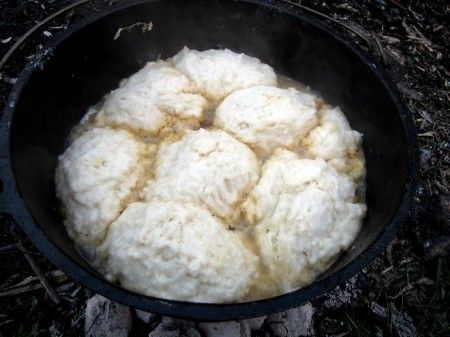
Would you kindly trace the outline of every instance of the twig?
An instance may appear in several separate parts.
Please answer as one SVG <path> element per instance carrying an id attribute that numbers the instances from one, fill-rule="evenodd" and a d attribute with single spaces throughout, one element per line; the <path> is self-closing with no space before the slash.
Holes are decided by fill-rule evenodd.
<path id="1" fill-rule="evenodd" d="M 80 285 L 79 287 L 76 288 L 70 295 L 70 297 L 74 298 L 78 293 L 81 289 Z"/>
<path id="2" fill-rule="evenodd" d="M 401 296 L 405 293 L 413 289 L 414 289 L 415 286 L 430 286 L 434 285 L 434 282 L 431 280 L 427 278 L 422 278 L 412 283 L 409 283 L 400 289 L 400 290 L 396 295 L 390 296 L 388 297 L 391 299 L 396 299 Z"/>
<path id="3" fill-rule="evenodd" d="M 3 289 L 9 285 L 18 278 L 19 275 L 17 274 L 13 274 L 11 277 L 3 281 L 0 285 L 0 290 Z"/>
<path id="4" fill-rule="evenodd" d="M 347 332 L 345 332 L 335 335 L 330 336 L 332 337 L 343 337 L 348 335 L 349 334 L 348 330 Z"/>
<path id="5" fill-rule="evenodd" d="M 59 304 L 61 300 L 57 293 L 53 290 L 47 279 L 44 274 L 40 268 L 34 260 L 29 254 L 24 254 L 25 257 L 27 261 L 30 265 L 33 270 L 47 292 L 49 296 L 55 304 Z M 26 251 L 25 250 L 21 241 L 19 240 L 17 244 L 18 249 L 22 251 Z"/>
<path id="6" fill-rule="evenodd" d="M 136 27 L 141 27 L 142 34 L 143 33 L 148 32 L 152 30 L 153 26 L 153 23 L 151 22 L 146 23 L 144 22 L 137 22 L 129 26 L 119 28 L 116 32 L 113 38 L 113 40 L 117 40 L 121 35 L 122 31 L 130 32 Z"/>
<path id="7" fill-rule="evenodd" d="M 19 251 L 16 245 L 10 245 L 14 247 L 11 247 L 16 249 L 14 250 L 7 250 L 1 251 L 0 249 L 0 254 L 17 254 L 15 253 L 28 254 L 37 256 L 41 256 L 41 254 L 34 252 L 26 251 Z"/>
<path id="8" fill-rule="evenodd" d="M 85 317 L 85 312 L 83 312 L 79 317 L 74 320 L 76 321 L 72 321 L 71 324 L 72 327 L 78 324 L 78 323 L 81 319 Z"/>
<path id="9" fill-rule="evenodd" d="M 381 44 L 378 38 L 375 34 L 371 34 L 371 35 L 375 41 L 377 47 L 382 57 L 384 65 L 388 65 L 387 60 L 385 53 Z"/>
<path id="10" fill-rule="evenodd" d="M 37 277 L 33 276 L 30 276 L 28 277 L 16 284 L 15 285 L 2 287 L 0 289 L 2 291 L 7 289 L 14 288 L 26 285 L 36 280 L 38 280 Z"/>
<path id="11" fill-rule="evenodd" d="M 408 10 L 407 8 L 402 5 L 402 4 L 395 0 L 389 0 L 389 1 L 397 6 L 402 9 L 406 11 Z"/>
<path id="12" fill-rule="evenodd" d="M 38 280 L 38 277 L 28 277 L 22 281 L 17 284 L 1 289 L 0 294 L 0 298 L 5 297 L 13 296 L 44 288 L 41 283 L 30 285 L 31 282 Z M 57 283 L 62 283 L 70 279 L 64 274 L 60 274 L 53 277 L 52 276 L 52 280 Z"/>
<path id="13" fill-rule="evenodd" d="M 16 288 L 11 289 L 9 290 L 5 290 L 0 292 L 0 298 L 4 297 L 8 297 L 17 295 L 29 292 L 43 288 L 43 285 L 41 284 L 36 284 L 34 285 L 28 285 Z"/>
<path id="14" fill-rule="evenodd" d="M 14 322 L 14 320 L 10 319 L 8 320 L 7 320 L 3 322 L 0 323 L 0 327 L 7 324 Z"/>
<path id="15" fill-rule="evenodd" d="M 56 270 L 46 273 L 46 277 L 51 279 L 53 281 L 60 283 L 68 279 L 68 278 L 62 271 L 58 270 Z M 10 286 L 4 287 L 0 287 L 1 291 L 14 288 L 20 287 L 39 280 L 36 276 L 29 276 L 24 279 L 18 283 L 15 284 Z"/>
<path id="16" fill-rule="evenodd" d="M 76 284 L 73 282 L 69 282 L 67 283 L 66 283 L 58 287 L 56 290 L 57 293 L 61 293 L 69 290 Z"/>
<path id="17" fill-rule="evenodd" d="M 16 244 L 10 244 L 8 245 L 7 245 L 0 247 L 0 252 L 6 251 L 10 251 L 9 250 L 17 248 Z"/>

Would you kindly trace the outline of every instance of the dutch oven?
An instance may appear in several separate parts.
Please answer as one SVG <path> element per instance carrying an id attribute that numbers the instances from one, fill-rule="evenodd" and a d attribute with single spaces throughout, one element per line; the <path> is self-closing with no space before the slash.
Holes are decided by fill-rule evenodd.
<path id="1" fill-rule="evenodd" d="M 254 317 L 291 308 L 324 293 L 346 280 L 369 264 L 391 239 L 406 216 L 410 205 L 416 169 L 415 160 L 415 133 L 410 113 L 404 106 L 396 89 L 380 68 L 349 41 L 343 39 L 329 28 L 295 8 L 279 1 L 174 0 L 160 1 L 130 1 L 78 23 L 53 40 L 41 52 L 41 62 L 30 63 L 21 74 L 11 93 L 0 123 L 0 144 L 1 212 L 10 214 L 40 250 L 71 277 L 96 292 L 121 303 L 150 312 L 199 320 L 224 320 Z M 104 94 L 118 86 L 119 80 L 137 71 L 149 60 L 164 59 L 177 53 L 184 46 L 195 49 L 227 48 L 259 58 L 280 73 L 295 79 L 321 93 L 327 103 L 341 107 L 354 129 L 364 134 L 363 145 L 367 169 L 367 183 L 366 198 L 368 210 L 362 229 L 351 248 L 339 258 L 333 266 L 310 286 L 274 298 L 235 304 L 212 304 L 172 301 L 133 293 L 107 281 L 87 263 L 77 251 L 65 231 L 62 220 L 57 211 L 54 187 L 54 173 L 58 155 L 64 151 L 70 130 L 81 118 L 88 108 L 98 102 Z M 118 28 L 131 26 L 137 22 L 153 23 L 151 32 L 143 32 L 139 29 L 123 30 L 117 39 Z"/>

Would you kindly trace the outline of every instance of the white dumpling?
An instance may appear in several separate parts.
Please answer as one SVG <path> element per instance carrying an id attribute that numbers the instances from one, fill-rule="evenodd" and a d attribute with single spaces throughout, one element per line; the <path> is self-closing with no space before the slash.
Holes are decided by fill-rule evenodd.
<path id="1" fill-rule="evenodd" d="M 244 246 L 240 233 L 228 230 L 215 218 L 202 208 L 188 203 L 184 203 L 154 201 L 149 203 L 132 203 L 112 225 L 102 248 L 107 256 L 105 265 L 108 279 L 118 280 L 123 287 L 142 294 L 163 298 L 199 302 L 232 302 L 240 300 L 248 293 L 250 286 L 257 274 L 258 258 Z"/>
<path id="2" fill-rule="evenodd" d="M 234 91 L 245 88 L 257 85 L 276 85 L 276 76 L 274 70 L 268 65 L 262 63 L 259 59 L 242 54 L 236 53 L 228 49 L 218 50 L 213 49 L 202 51 L 191 50 L 185 47 L 173 57 L 172 62 L 177 70 L 178 70 L 195 82 L 205 95 L 213 100 L 220 100 Z"/>
<path id="3" fill-rule="evenodd" d="M 317 124 L 316 111 L 316 101 L 313 95 L 301 92 L 293 88 L 285 89 L 268 86 L 257 86 L 237 91 L 227 97 L 217 109 L 214 125 L 223 129 L 256 150 L 259 155 L 269 155 L 276 147 L 290 147 L 298 144 L 303 137 Z"/>
<path id="4" fill-rule="evenodd" d="M 339 253 L 349 248 L 360 229 L 366 206 L 355 202 L 355 184 L 350 178 L 337 172 L 334 167 L 322 160 L 301 159 L 295 154 L 287 150 L 278 149 L 262 168 L 262 177 L 242 206 L 249 222 L 255 225 L 254 229 L 262 261 L 280 287 L 277 291 L 284 293 L 300 287 L 310 282 L 319 274 L 326 270 Z"/>
<path id="5" fill-rule="evenodd" d="M 121 82 L 120 87 L 106 96 L 105 101 L 95 117 L 95 125 L 108 126 L 119 126 L 142 132 L 148 135 L 155 135 L 163 128 L 177 119 L 186 120 L 198 125 L 203 119 L 203 114 L 208 106 L 206 99 L 199 93 L 195 84 L 165 61 L 148 62 L 141 70 Z"/>
<path id="6" fill-rule="evenodd" d="M 348 174 L 357 179 L 364 176 L 364 159 L 360 150 L 362 136 L 359 132 L 352 130 L 343 112 L 337 107 L 324 106 L 318 113 L 319 119 L 319 125 L 310 132 L 307 138 L 303 140 L 303 145 L 308 155 L 312 158 L 321 158 L 327 161 L 338 170 Z"/>
<path id="7" fill-rule="evenodd" d="M 98 245 L 105 237 L 109 224 L 118 216 L 134 193 L 139 180 L 143 178 L 146 164 L 149 160 L 148 156 L 149 150 L 148 146 L 136 140 L 132 135 L 125 131 L 105 128 L 97 128 L 87 132 L 75 140 L 59 158 L 59 162 L 56 172 L 56 189 L 57 195 L 64 205 L 65 215 L 65 226 L 70 236 L 80 245 Z"/>
<path id="8" fill-rule="evenodd" d="M 155 161 L 155 180 L 150 180 L 144 191 L 145 200 L 174 200 L 197 203 L 206 207 L 215 215 L 232 221 L 240 214 L 238 204 L 256 183 L 259 176 L 259 166 L 255 155 L 248 147 L 223 131 L 208 131 L 200 128 L 200 130 L 188 132 L 184 137 L 177 141 L 160 145 Z"/>

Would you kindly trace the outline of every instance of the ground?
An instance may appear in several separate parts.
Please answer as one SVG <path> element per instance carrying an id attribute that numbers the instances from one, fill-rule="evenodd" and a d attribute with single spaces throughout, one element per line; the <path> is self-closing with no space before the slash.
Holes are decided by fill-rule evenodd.
<path id="1" fill-rule="evenodd" d="M 450 262 L 448 256 L 450 244 L 450 186 L 449 125 L 450 103 L 450 28 L 447 21 L 450 16 L 450 4 L 447 0 L 433 1 L 418 0 L 312 1 L 293 1 L 302 4 L 304 10 L 328 23 L 344 36 L 350 36 L 365 50 L 380 62 L 394 79 L 414 117 L 419 140 L 420 176 L 412 210 L 395 239 L 381 256 L 362 272 L 344 285 L 300 308 L 258 320 L 210 326 L 197 322 L 189 323 L 152 315 L 144 322 L 132 312 L 131 336 L 185 336 L 216 335 L 221 331 L 226 335 L 279 336 L 315 335 L 320 336 L 450 336 Z M 91 309 L 86 313 L 86 301 L 94 295 L 56 269 L 27 239 L 8 217 L 1 215 L 0 231 L 0 336 L 75 336 L 84 334 L 85 316 L 92 315 Z M 37 31 L 17 50 L 0 71 L 0 112 L 20 70 L 54 34 L 68 27 L 87 13 L 101 10 L 117 2 L 96 0 L 63 14 Z M 0 56 L 4 55 L 17 39 L 36 23 L 74 1 L 64 0 L 0 0 Z M 36 275 L 36 265 L 42 271 L 57 295 L 52 298 L 43 288 Z M 98 324 L 86 317 L 87 329 L 92 336 Z M 105 301 L 95 297 L 88 302 L 91 307 Z M 121 311 L 129 313 L 128 309 L 118 309 L 109 302 L 115 316 Z"/>

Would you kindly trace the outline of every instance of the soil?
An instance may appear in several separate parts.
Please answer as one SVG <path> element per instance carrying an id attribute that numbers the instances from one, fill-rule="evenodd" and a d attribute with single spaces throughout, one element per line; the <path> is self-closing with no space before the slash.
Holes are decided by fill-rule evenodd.
<path id="1" fill-rule="evenodd" d="M 289 314 L 264 319 L 262 324 L 251 330 L 253 336 L 304 335 L 333 336 L 450 336 L 450 263 L 449 258 L 450 236 L 450 143 L 450 55 L 450 29 L 449 25 L 450 3 L 445 0 L 432 1 L 416 0 L 310 1 L 292 1 L 305 6 L 304 11 L 315 10 L 314 15 L 328 23 L 344 36 L 351 36 L 359 46 L 380 62 L 395 81 L 414 117 L 419 141 L 420 171 L 419 185 L 409 217 L 383 255 L 378 258 L 365 270 L 344 285 L 310 303 L 308 311 L 312 311 L 311 327 L 297 331 L 284 320 Z M 37 250 L 7 216 L 1 215 L 0 220 L 0 336 L 83 336 L 86 300 L 94 294 L 66 277 Z M 19 72 L 54 34 L 65 29 L 88 13 L 101 10 L 119 1 L 93 0 L 61 15 L 33 33 L 0 70 L 0 112 Z M 0 56 L 4 55 L 19 37 L 39 21 L 74 1 L 64 0 L 0 0 Z M 163 329 L 164 318 L 152 315 L 149 323 L 144 323 L 133 314 L 132 336 L 145 336 Z M 27 259 L 27 253 L 41 269 L 61 300 L 57 305 L 42 287 Z M 205 333 L 197 321 L 189 330 Z"/>

